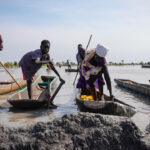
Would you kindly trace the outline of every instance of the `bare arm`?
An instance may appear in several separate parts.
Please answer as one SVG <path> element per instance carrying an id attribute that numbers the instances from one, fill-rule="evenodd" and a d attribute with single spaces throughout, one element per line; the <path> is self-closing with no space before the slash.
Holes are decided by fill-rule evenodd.
<path id="1" fill-rule="evenodd" d="M 112 95 L 112 89 L 111 82 L 108 70 L 106 63 L 103 67 L 104 76 L 107 86 L 108 89 L 110 94 L 110 98 Z"/>
<path id="2" fill-rule="evenodd" d="M 93 57 L 95 54 L 95 50 L 93 50 L 87 55 L 86 55 L 84 60 L 83 61 L 83 62 L 86 66 L 90 68 L 95 67 L 88 62 L 93 58 Z"/>
<path id="3" fill-rule="evenodd" d="M 35 61 L 35 63 L 39 64 L 43 64 L 48 63 L 51 61 L 49 60 L 42 60 L 39 58 L 38 57 Z"/>
<path id="4" fill-rule="evenodd" d="M 66 82 L 60 77 L 60 76 L 58 72 L 55 68 L 52 62 L 49 62 L 51 68 L 59 78 L 60 81 L 64 83 Z"/>
<path id="5" fill-rule="evenodd" d="M 91 50 L 89 54 L 85 56 L 84 60 L 82 61 L 81 68 L 81 72 L 84 77 L 85 77 L 85 75 L 83 70 L 85 66 L 89 68 L 93 68 L 95 67 L 88 62 L 93 58 L 93 57 L 95 53 L 95 50 L 92 50 L 92 52 Z"/>

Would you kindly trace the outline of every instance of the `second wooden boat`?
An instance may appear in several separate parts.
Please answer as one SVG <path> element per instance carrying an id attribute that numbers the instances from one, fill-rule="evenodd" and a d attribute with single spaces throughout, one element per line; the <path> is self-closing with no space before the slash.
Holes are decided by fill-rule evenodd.
<path id="1" fill-rule="evenodd" d="M 114 80 L 117 84 L 119 86 L 133 91 L 139 94 L 142 94 L 146 96 L 150 96 L 150 85 L 138 83 L 130 80 L 120 79 L 114 79 Z"/>
<path id="2" fill-rule="evenodd" d="M 20 88 L 15 82 L 7 81 L 5 82 L 0 82 L 1 83 L 0 90 L 0 95 L 9 93 L 20 89 Z M 26 81 L 21 79 L 18 79 L 17 81 L 19 85 L 23 88 L 26 86 Z"/>
<path id="3" fill-rule="evenodd" d="M 148 65 L 143 65 L 140 67 L 145 68 L 150 68 L 150 65 L 146 64 Z"/>
<path id="4" fill-rule="evenodd" d="M 77 69 L 65 69 L 66 72 L 77 72 L 79 70 Z"/>
<path id="5" fill-rule="evenodd" d="M 0 85 L 8 85 L 14 83 L 13 81 L 2 81 L 1 80 Z"/>
<path id="6" fill-rule="evenodd" d="M 84 94 L 85 98 L 83 98 L 83 95 L 78 94 L 76 98 L 76 102 L 78 106 L 80 111 L 87 112 L 98 113 L 110 115 L 125 116 L 129 117 L 133 116 L 136 112 L 135 108 L 115 98 L 114 97 L 114 101 L 110 100 L 109 96 L 105 95 L 104 96 L 104 100 L 106 101 L 95 101 L 91 99 L 91 95 L 90 98 L 88 95 L 87 98 Z"/>

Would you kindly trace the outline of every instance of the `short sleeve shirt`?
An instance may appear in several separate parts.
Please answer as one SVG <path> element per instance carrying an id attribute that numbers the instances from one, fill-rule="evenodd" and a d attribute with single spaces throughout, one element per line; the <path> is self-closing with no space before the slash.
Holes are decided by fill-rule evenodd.
<path id="1" fill-rule="evenodd" d="M 39 70 L 42 65 L 42 63 L 37 64 L 36 62 L 35 64 L 35 60 L 38 58 L 42 59 L 43 57 L 42 58 L 42 53 L 40 49 L 37 49 L 37 50 L 26 53 L 22 58 L 19 63 L 19 67 L 20 65 L 24 71 L 25 75 L 27 79 L 32 78 L 30 77 L 34 76 L 35 73 Z M 50 58 L 48 53 L 45 58 L 43 59 L 45 60 L 49 60 Z"/>

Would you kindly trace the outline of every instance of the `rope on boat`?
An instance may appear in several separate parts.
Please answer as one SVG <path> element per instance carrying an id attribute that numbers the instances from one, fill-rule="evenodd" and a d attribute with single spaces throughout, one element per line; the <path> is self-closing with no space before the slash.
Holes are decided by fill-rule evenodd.
<path id="1" fill-rule="evenodd" d="M 50 94 L 52 91 L 52 86 L 53 82 L 59 77 L 55 77 L 50 83 Z"/>
<path id="2" fill-rule="evenodd" d="M 35 84 L 39 79 L 41 76 L 40 74 L 32 84 L 32 85 L 36 85 Z M 26 90 L 27 88 L 27 86 L 21 90 L 19 90 L 19 94 L 20 93 Z"/>

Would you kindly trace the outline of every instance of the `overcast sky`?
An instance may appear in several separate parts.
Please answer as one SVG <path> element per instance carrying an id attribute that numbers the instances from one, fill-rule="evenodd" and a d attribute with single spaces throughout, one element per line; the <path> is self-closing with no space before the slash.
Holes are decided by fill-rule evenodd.
<path id="1" fill-rule="evenodd" d="M 55 62 L 60 61 L 66 61 L 67 58 L 71 61 L 76 61 L 77 46 L 80 42 L 85 48 L 91 33 L 93 36 L 89 48 L 94 48 L 98 43 L 110 48 L 107 57 L 107 61 L 120 62 L 122 59 L 126 62 L 138 62 L 143 61 L 145 62 L 150 61 L 150 0 L 0 0 L 0 35 L 1 33 L 4 41 L 4 50 L 0 54 L 0 59 L 2 62 L 11 61 L 19 61 L 25 53 L 39 48 L 41 40 L 46 39 L 50 40 L 51 44 L 51 48 L 50 52 L 51 58 L 53 58 Z"/>

